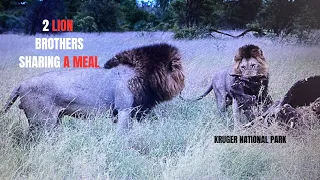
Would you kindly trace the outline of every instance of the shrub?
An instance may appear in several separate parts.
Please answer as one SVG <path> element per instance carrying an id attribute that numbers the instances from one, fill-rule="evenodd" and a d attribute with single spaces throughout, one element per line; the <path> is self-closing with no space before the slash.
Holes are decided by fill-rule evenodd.
<path id="1" fill-rule="evenodd" d="M 178 29 L 174 30 L 175 35 L 174 36 L 175 39 L 195 39 L 204 38 L 209 36 L 207 29 L 193 28 L 180 28 L 182 29 Z"/>
<path id="2" fill-rule="evenodd" d="M 81 18 L 78 16 L 76 16 L 75 19 L 75 29 L 76 31 L 87 32 L 97 32 L 98 30 L 98 28 L 93 17 L 89 16 L 84 16 L 86 17 Z"/>
<path id="3" fill-rule="evenodd" d="M 13 32 L 21 31 L 23 27 L 22 21 L 17 17 L 12 15 L 2 14 L 0 16 L 0 33 L 2 33 L 6 31 L 15 31 Z"/>

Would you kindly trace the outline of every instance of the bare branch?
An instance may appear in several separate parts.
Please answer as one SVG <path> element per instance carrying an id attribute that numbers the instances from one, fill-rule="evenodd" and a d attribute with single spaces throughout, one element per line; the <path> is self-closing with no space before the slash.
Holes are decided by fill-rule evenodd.
<path id="1" fill-rule="evenodd" d="M 249 28 L 251 29 L 246 29 L 245 31 L 240 34 L 236 36 L 220 31 L 215 29 L 211 29 L 209 30 L 211 35 L 212 37 L 213 35 L 211 33 L 214 32 L 225 35 L 230 37 L 237 38 L 241 37 L 248 33 L 249 32 L 256 32 L 260 34 L 264 35 L 264 34 L 261 29 L 253 28 Z"/>

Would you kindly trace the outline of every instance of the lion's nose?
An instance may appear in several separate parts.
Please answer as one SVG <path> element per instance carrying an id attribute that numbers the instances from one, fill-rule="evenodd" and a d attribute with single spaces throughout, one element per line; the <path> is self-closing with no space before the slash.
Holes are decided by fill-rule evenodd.
<path id="1" fill-rule="evenodd" d="M 247 78 L 251 76 L 251 73 L 249 72 L 245 72 L 243 75 L 243 77 Z"/>
<path id="2" fill-rule="evenodd" d="M 245 77 L 247 77 L 256 76 L 256 72 L 252 70 L 250 70 L 246 71 L 243 75 Z"/>

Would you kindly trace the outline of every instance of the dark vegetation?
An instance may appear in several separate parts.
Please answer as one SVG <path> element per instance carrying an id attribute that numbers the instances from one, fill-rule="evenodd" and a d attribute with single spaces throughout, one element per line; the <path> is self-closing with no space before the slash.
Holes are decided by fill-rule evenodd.
<path id="1" fill-rule="evenodd" d="M 319 29 L 320 23 L 320 1 L 316 0 L 156 0 L 137 3 L 137 0 L 45 0 L 41 1 L 37 0 L 0 0 L 0 33 L 10 32 L 30 34 L 33 35 L 42 31 L 42 19 L 60 19 L 65 18 L 74 19 L 75 31 L 83 32 L 138 31 L 175 31 L 175 38 L 196 38 L 209 36 L 212 33 L 219 33 L 223 29 L 245 29 L 253 31 L 260 35 L 268 33 L 278 36 L 294 35 L 301 39 L 305 38 L 313 29 Z"/>

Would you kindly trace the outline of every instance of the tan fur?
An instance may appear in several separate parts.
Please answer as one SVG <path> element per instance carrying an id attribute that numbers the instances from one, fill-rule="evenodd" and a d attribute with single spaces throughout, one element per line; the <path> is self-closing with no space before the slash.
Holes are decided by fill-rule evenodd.
<path id="1" fill-rule="evenodd" d="M 2 112 L 6 113 L 17 99 L 20 97 L 20 101 L 19 108 L 23 110 L 28 120 L 30 132 L 43 128 L 48 130 L 53 128 L 60 124 L 62 117 L 66 115 L 81 118 L 87 118 L 94 114 L 101 114 L 106 112 L 111 109 L 113 111 L 113 115 L 118 117 L 118 128 L 119 132 L 124 132 L 130 128 L 130 120 L 131 110 L 134 100 L 134 95 L 128 87 L 128 81 L 136 74 L 133 68 L 122 65 L 115 68 L 108 70 L 102 68 L 88 69 L 72 69 L 47 72 L 21 82 L 12 92 L 10 97 L 5 105 Z"/>

